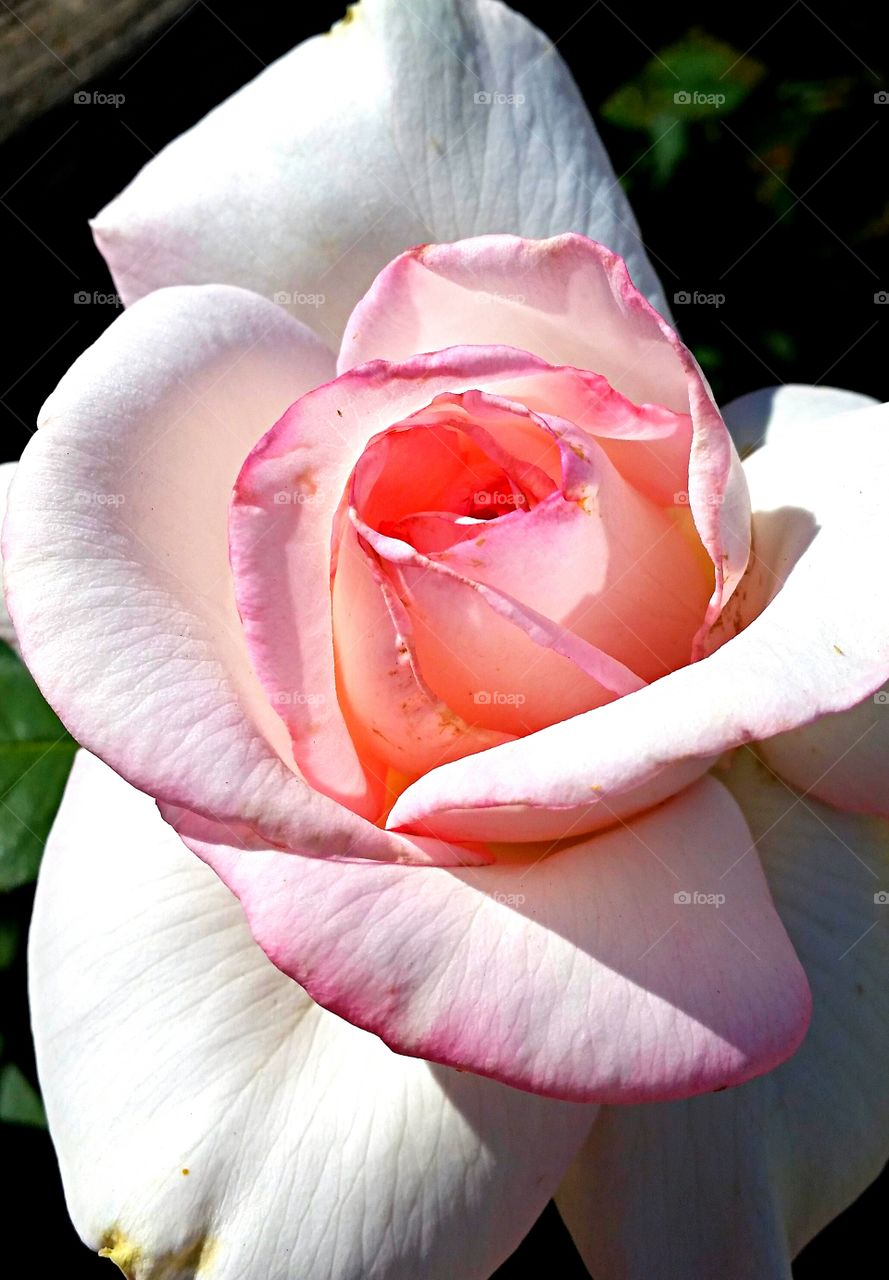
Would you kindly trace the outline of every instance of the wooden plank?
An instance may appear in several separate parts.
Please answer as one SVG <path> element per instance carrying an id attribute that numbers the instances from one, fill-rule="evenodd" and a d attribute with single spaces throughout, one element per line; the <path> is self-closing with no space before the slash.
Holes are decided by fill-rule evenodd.
<path id="1" fill-rule="evenodd" d="M 195 0 L 67 0 L 0 0 L 0 141 L 30 119 L 59 102 L 87 89 L 89 82 L 144 45 L 163 36 L 163 28 L 194 6 Z"/>

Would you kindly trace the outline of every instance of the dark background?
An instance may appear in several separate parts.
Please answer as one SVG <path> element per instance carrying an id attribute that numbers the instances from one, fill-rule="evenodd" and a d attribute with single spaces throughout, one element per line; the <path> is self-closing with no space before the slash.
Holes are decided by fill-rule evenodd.
<path id="1" fill-rule="evenodd" d="M 725 294 L 722 307 L 676 307 L 676 318 L 722 401 L 762 385 L 796 381 L 848 387 L 886 399 L 888 308 L 873 299 L 889 282 L 889 192 L 886 143 L 889 107 L 873 97 L 889 85 L 889 47 L 878 28 L 876 5 L 780 3 L 776 6 L 692 4 L 665 5 L 515 3 L 528 16 L 559 45 L 597 119 L 617 173 L 623 177 L 668 297 L 681 290 Z M 76 291 L 114 292 L 85 224 L 155 152 L 289 47 L 342 17 L 343 2 L 308 6 L 197 0 L 184 15 L 87 88 L 126 93 L 123 107 L 85 110 L 68 99 L 19 131 L 0 148 L 0 222 L 3 252 L 4 367 L 0 376 L 1 459 L 19 456 L 41 403 L 76 356 L 115 318 L 114 304 L 74 305 Z M 4 1124 L 3 1135 L 10 1230 L 46 1273 L 76 1279 L 109 1275 L 110 1267 L 83 1250 L 67 1220 L 49 1138 L 37 1125 Z M 714 38 L 745 56 L 732 78 L 729 108 L 721 118 L 657 114 L 646 95 L 657 66 L 651 55 L 681 46 L 674 58 L 699 69 L 706 88 L 708 51 Z M 797 1280 L 873 1272 L 864 1258 L 883 1254 L 887 1175 L 806 1249 L 793 1270 Z M 497 1280 L 542 1272 L 568 1280 L 586 1274 L 552 1206 Z M 21 944 L 0 978 L 3 1053 L 35 1081 L 24 991 L 24 956 Z M 7 937 L 26 930 L 32 891 L 24 887 L 0 898 L 0 923 Z M 122 1141 L 109 1117 L 109 1142 Z"/>

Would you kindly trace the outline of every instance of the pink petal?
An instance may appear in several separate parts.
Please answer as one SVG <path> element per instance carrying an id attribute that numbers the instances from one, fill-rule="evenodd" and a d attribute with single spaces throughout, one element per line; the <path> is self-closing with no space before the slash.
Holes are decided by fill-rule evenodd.
<path id="1" fill-rule="evenodd" d="M 546 417 L 543 421 L 559 440 L 565 475 L 562 494 L 554 494 L 530 511 L 487 523 L 475 538 L 435 554 L 434 560 L 482 584 L 498 589 L 614 657 L 647 682 L 691 661 L 693 641 L 704 617 L 713 582 L 713 569 L 698 540 L 686 508 L 667 512 L 642 496 L 623 478 L 597 443 L 569 424 Z"/>
<path id="2" fill-rule="evenodd" d="M 873 903 L 876 888 L 889 883 L 889 846 L 886 824 L 830 810 L 808 797 L 804 802 L 763 767 L 752 750 L 740 750 L 724 775 L 751 827 L 775 903 L 811 983 L 814 1009 L 811 1025 L 800 1051 L 775 1071 L 735 1089 L 683 1101 L 601 1110 L 582 1155 L 571 1168 L 556 1201 L 591 1274 L 614 1280 L 789 1280 L 791 1257 L 878 1177 L 889 1155 L 889 1113 L 885 1105 L 885 1065 L 889 1051 L 889 992 L 885 979 L 889 953 L 886 907 Z"/>
<path id="3" fill-rule="evenodd" d="M 643 681 L 621 662 L 506 593 L 461 574 L 442 562 L 425 557 L 407 544 L 372 531 L 353 514 L 359 533 L 385 563 L 396 567 L 403 597 L 409 600 L 419 662 L 430 682 L 459 715 L 517 734 L 528 733 L 549 723 L 641 688 Z"/>
<path id="4" fill-rule="evenodd" d="M 238 606 L 254 668 L 290 733 L 297 765 L 312 785 L 375 820 L 383 809 L 386 779 L 362 768 L 337 699 L 330 606 L 331 532 L 351 472 L 371 438 L 426 406 L 437 396 L 527 375 L 540 364 L 520 352 L 492 348 L 459 350 L 417 358 L 395 367 L 376 362 L 331 381 L 295 403 L 248 457 L 238 479 L 230 517 L 230 544 Z"/>
<path id="5" fill-rule="evenodd" d="M 535 353 L 552 364 L 573 366 L 603 376 L 611 386 L 638 406 L 652 404 L 692 417 L 693 437 L 686 490 L 696 525 L 716 569 L 716 584 L 707 620 L 713 623 L 745 570 L 749 553 L 749 510 L 747 493 L 737 454 L 694 357 L 633 284 L 622 259 L 602 245 L 570 232 L 541 242 L 508 235 L 483 236 L 453 244 L 425 245 L 404 252 L 381 272 L 348 321 L 338 362 L 340 371 L 372 358 L 402 360 L 416 352 L 438 350 L 458 344 L 503 344 Z M 666 431 L 681 439 L 680 426 L 673 421 Z M 549 410 L 571 419 L 572 415 L 550 404 Z M 518 399 L 517 391 L 506 386 L 501 393 Z"/>
<path id="6" fill-rule="evenodd" d="M 331 374 L 332 356 L 312 334 L 271 303 L 238 288 L 214 287 L 161 290 L 120 316 L 75 364 L 43 408 L 40 430 L 27 446 L 11 487 L 4 531 L 4 565 L 8 602 L 26 660 L 44 693 L 74 736 L 142 790 L 170 804 L 209 814 L 233 828 L 262 832 L 265 841 L 319 855 L 457 861 L 479 857 L 435 842 L 393 843 L 376 827 L 312 791 L 295 772 L 286 733 L 251 669 L 234 600 L 228 556 L 227 511 L 231 489 L 245 455 L 291 400 Z"/>
<path id="7" fill-rule="evenodd" d="M 318 1007 L 299 986 L 274 967 L 253 939 L 238 900 L 160 819 L 153 803 L 85 751 L 79 753 L 42 862 L 29 944 L 32 1015 L 41 1086 L 72 1220 L 93 1251 L 105 1247 L 130 1277 L 163 1280 L 485 1280 L 517 1246 L 553 1192 L 593 1121 L 597 1108 L 528 1095 L 490 1080 L 394 1054 L 378 1039 Z M 103 1275 L 103 1266 L 85 1261 L 83 1274 Z"/>
<path id="8" fill-rule="evenodd" d="M 745 466 L 753 497 L 756 556 L 726 621 L 727 636 L 738 626 L 746 628 L 703 661 L 667 676 L 636 694 L 487 753 L 468 764 L 458 761 L 427 774 L 400 796 L 389 818 L 390 825 L 459 838 L 461 833 L 489 839 L 541 839 L 557 837 L 569 824 L 573 831 L 591 830 L 665 798 L 705 769 L 727 748 L 770 737 L 856 703 L 879 687 L 889 675 L 889 594 L 880 559 L 886 535 L 889 482 L 888 409 L 884 406 L 809 425 L 806 450 L 793 441 L 764 446 Z"/>
<path id="9" fill-rule="evenodd" d="M 463 719 L 432 691 L 422 675 L 409 616 L 349 521 L 339 546 L 333 596 L 333 624 L 336 637 L 337 689 L 341 707 L 364 762 L 375 762 L 379 776 L 386 777 L 390 768 L 408 781 L 446 761 L 477 752 L 508 740 L 508 736 Z M 401 778 L 393 781 L 401 788 Z"/>
<path id="10" fill-rule="evenodd" d="M 241 898 L 254 936 L 276 965 L 296 979 L 323 1006 L 381 1037 L 395 1050 L 477 1072 L 538 1093 L 577 1100 L 625 1102 L 681 1097 L 734 1084 L 769 1070 L 795 1050 L 807 1026 L 810 1002 L 805 979 L 773 907 L 746 824 L 729 792 L 711 778 L 630 823 L 549 854 L 545 848 L 484 868 L 457 870 L 401 867 L 377 862 L 331 864 L 275 851 L 239 851 L 219 826 L 197 820 L 182 827 L 186 840 Z M 697 906 L 683 898 L 698 893 Z"/>

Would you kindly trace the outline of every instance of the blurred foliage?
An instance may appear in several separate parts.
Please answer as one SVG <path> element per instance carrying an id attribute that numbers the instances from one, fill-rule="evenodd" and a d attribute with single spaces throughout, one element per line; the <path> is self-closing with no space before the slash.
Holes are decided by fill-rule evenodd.
<path id="1" fill-rule="evenodd" d="M 601 107 L 601 116 L 617 126 L 647 132 L 652 144 L 641 160 L 657 185 L 666 184 L 688 151 L 690 136 L 689 125 L 712 121 L 714 113 L 727 114 L 736 109 L 765 73 L 761 64 L 698 29 L 693 29 L 684 38 L 655 55 L 633 79 L 616 90 Z"/>
<path id="2" fill-rule="evenodd" d="M 674 315 L 722 402 L 757 386 L 796 381 L 843 385 L 889 399 L 882 356 L 889 310 L 874 304 L 889 275 L 889 201 L 885 183 L 875 178 L 884 148 L 880 129 L 889 119 L 879 50 L 847 31 L 845 38 L 805 5 L 761 27 L 740 13 L 712 12 L 678 36 L 650 45 L 634 70 L 604 95 L 598 109 L 609 153 L 633 206 L 669 299 L 686 292 L 722 297 L 719 305 L 684 307 Z"/>
<path id="3" fill-rule="evenodd" d="M 8 646 L 0 642 L 0 890 L 7 890 L 32 882 L 36 877 L 43 848 L 67 779 L 76 745 L 43 698 L 26 668 Z"/>
<path id="4" fill-rule="evenodd" d="M 14 1063 L 9 1063 L 0 1068 L 0 1121 L 4 1122 L 30 1125 L 42 1128 L 46 1128 L 46 1118 L 38 1092 L 30 1083 L 21 1070 Z"/>
<path id="5" fill-rule="evenodd" d="M 4 998 L 11 987 L 20 999 L 2 1003 L 3 1025 L 0 1034 L 0 1123 L 45 1127 L 45 1116 L 34 1082 L 29 1043 L 24 1043 L 19 1000 L 23 1000 L 25 913 L 30 907 L 29 887 L 36 878 L 45 842 L 62 794 L 77 746 L 43 698 L 18 656 L 0 641 L 0 974 L 3 978 Z"/>

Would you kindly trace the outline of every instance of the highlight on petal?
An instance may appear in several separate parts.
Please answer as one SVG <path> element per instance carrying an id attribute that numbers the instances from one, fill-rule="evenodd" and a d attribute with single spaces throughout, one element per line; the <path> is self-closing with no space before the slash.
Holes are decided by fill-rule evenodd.
<path id="1" fill-rule="evenodd" d="M 328 34 L 309 40 L 280 59 L 154 158 L 94 222 L 95 235 L 126 304 L 165 284 L 221 282 L 245 286 L 287 306 L 326 340 L 337 340 L 352 308 L 387 261 L 420 240 L 450 241 L 507 228 L 535 238 L 572 230 L 595 236 L 624 256 L 638 285 L 666 315 L 665 299 L 642 245 L 635 220 L 571 75 L 550 41 L 515 11 L 487 0 L 363 0 Z M 519 96 L 514 110 L 492 103 L 492 94 Z"/>
<path id="2" fill-rule="evenodd" d="M 471 829 L 477 838 L 526 840 L 556 838 L 569 827 L 575 833 L 603 826 L 666 797 L 707 769 L 724 750 L 744 742 L 764 739 L 853 706 L 882 686 L 889 673 L 889 588 L 881 560 L 889 518 L 889 455 L 888 408 L 883 405 L 808 424 L 805 449 L 786 437 L 756 452 L 745 465 L 754 508 L 754 558 L 725 619 L 725 642 L 710 656 L 620 700 L 485 753 L 472 763 L 450 762 L 418 780 L 399 797 L 389 817 L 390 827 L 457 839 Z"/>
<path id="3" fill-rule="evenodd" d="M 251 668 L 234 599 L 228 551 L 227 516 L 231 490 L 245 455 L 293 399 L 331 375 L 332 356 L 306 328 L 259 296 L 225 286 L 161 290 L 119 317 L 74 365 L 42 409 L 39 432 L 30 440 L 11 486 L 3 539 L 7 601 L 26 660 L 44 694 L 74 736 L 139 787 L 172 806 L 212 815 L 236 831 L 245 825 L 275 844 L 323 855 L 473 861 L 478 857 L 424 841 L 394 842 L 371 823 L 311 790 L 295 771 L 287 734 Z"/>
<path id="4" fill-rule="evenodd" d="M 580 1101 L 623 1102 L 682 1097 L 723 1087 L 766 1072 L 797 1049 L 810 1014 L 805 978 L 774 910 L 741 811 L 718 781 L 707 778 L 665 804 L 615 829 L 570 844 L 508 851 L 492 866 L 460 869 L 404 867 L 376 862 L 334 864 L 271 850 L 238 850 L 220 825 L 198 820 L 181 830 L 188 844 L 216 870 L 242 901 L 253 935 L 277 966 L 301 983 L 322 1006 L 379 1036 L 396 1051 L 467 1069 L 534 1092 Z"/>
<path id="5" fill-rule="evenodd" d="M 488 235 L 450 244 L 425 244 L 408 250 L 383 269 L 348 321 L 338 361 L 340 372 L 370 359 L 403 360 L 413 354 L 464 344 L 501 344 L 532 352 L 552 364 L 590 371 L 636 406 L 658 406 L 661 414 L 688 415 L 692 430 L 682 491 L 715 569 L 716 583 L 700 643 L 734 590 L 747 564 L 749 552 L 749 503 L 738 456 L 694 356 L 635 286 L 625 263 L 612 249 L 578 234 L 563 234 L 541 241 L 513 235 Z M 608 426 L 609 413 L 599 413 L 590 421 L 562 414 L 596 435 L 596 419 L 605 419 L 605 436 L 617 436 L 616 461 L 631 454 L 620 431 Z M 661 449 L 649 452 L 635 439 L 636 477 L 647 465 L 657 475 L 664 462 Z M 544 412 L 561 412 L 556 406 L 529 402 L 517 389 L 506 386 L 501 392 Z M 679 425 L 668 420 L 660 428 L 668 434 Z"/>
<path id="6" fill-rule="evenodd" d="M 281 1269 L 309 1280 L 454 1280 L 486 1280 L 516 1247 L 552 1194 L 588 1130 L 596 1108 L 531 1096 L 475 1076 L 394 1054 L 379 1040 L 327 1013 L 273 966 L 253 940 L 237 901 L 160 820 L 151 803 L 96 759 L 80 752 L 41 869 L 30 941 L 31 1000 L 40 1080 L 71 1214 L 82 1239 L 138 1280 L 209 1273 L 217 1280 L 267 1280 Z"/>
<path id="7" fill-rule="evenodd" d="M 875 1179 L 889 1156 L 889 1124 L 885 1104 L 885 1063 L 889 1049 L 889 998 L 884 977 L 889 957 L 889 909 L 874 899 L 889 883 L 889 828 L 885 822 L 838 813 L 789 789 L 748 750 L 741 750 L 724 776 L 750 824 L 776 904 L 811 983 L 814 1006 L 811 1028 L 796 1055 L 768 1075 L 729 1091 L 682 1101 L 602 1110 L 581 1156 L 572 1167 L 557 1197 L 559 1208 L 592 1275 L 630 1280 L 712 1280 L 790 1280 L 790 1259 Z M 735 872 L 725 878 L 726 892 Z"/>

